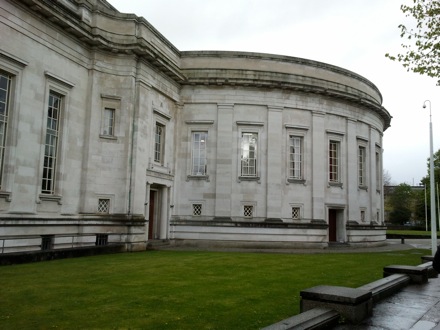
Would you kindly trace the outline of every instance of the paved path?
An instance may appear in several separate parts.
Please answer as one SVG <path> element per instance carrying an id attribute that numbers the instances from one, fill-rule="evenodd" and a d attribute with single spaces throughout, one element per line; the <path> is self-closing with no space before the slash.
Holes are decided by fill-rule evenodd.
<path id="1" fill-rule="evenodd" d="M 440 330 L 440 278 L 431 278 L 427 284 L 411 285 L 407 286 L 398 293 L 376 304 L 373 308 L 373 316 L 367 319 L 358 325 L 344 325 L 336 327 L 337 330 L 364 330 L 362 329 L 377 330 L 381 329 L 386 330 Z"/>

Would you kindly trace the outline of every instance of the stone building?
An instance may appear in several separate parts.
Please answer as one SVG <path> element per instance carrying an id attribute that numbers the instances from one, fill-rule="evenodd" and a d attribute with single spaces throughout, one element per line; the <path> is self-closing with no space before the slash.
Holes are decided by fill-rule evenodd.
<path id="1" fill-rule="evenodd" d="M 0 246 L 3 252 L 124 243 L 128 251 L 144 249 L 149 241 L 160 239 L 179 244 L 224 244 L 259 246 L 324 247 L 333 242 L 373 246 L 384 241 L 382 171 L 382 134 L 390 125 L 391 116 L 382 106 L 382 97 L 375 85 L 361 76 L 342 68 L 306 59 L 258 53 L 178 50 L 144 18 L 119 12 L 104 0 L 5 0 L 0 3 L 0 167 Z"/>

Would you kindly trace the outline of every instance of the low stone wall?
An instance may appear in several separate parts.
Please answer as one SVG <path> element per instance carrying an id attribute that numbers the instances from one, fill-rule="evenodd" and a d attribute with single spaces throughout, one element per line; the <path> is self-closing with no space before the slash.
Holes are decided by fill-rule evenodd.
<path id="1" fill-rule="evenodd" d="M 14 253 L 0 254 L 0 266 L 27 263 L 60 259 L 80 257 L 125 252 L 126 248 L 125 244 L 113 244 L 115 245 L 79 247 L 77 248 L 62 249 L 39 251 L 33 251 Z"/>
<path id="2" fill-rule="evenodd" d="M 282 222 L 282 220 L 274 221 L 270 219 L 263 221 L 207 220 L 199 221 L 181 220 L 171 220 L 170 229 L 170 238 L 177 246 L 193 246 L 251 248 L 328 248 L 328 224 L 322 221 L 303 223 Z M 386 244 L 386 227 L 379 225 L 365 225 L 349 224 L 346 228 L 347 244 L 356 247 L 365 247 L 378 246 Z"/>

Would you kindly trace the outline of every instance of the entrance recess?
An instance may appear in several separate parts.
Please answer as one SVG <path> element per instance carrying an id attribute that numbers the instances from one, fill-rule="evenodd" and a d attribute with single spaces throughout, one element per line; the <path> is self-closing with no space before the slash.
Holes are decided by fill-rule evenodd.
<path id="1" fill-rule="evenodd" d="M 344 216 L 345 212 L 344 213 L 344 208 L 328 208 L 328 238 L 329 242 L 335 242 L 342 243 L 346 242 L 346 232 Z"/>
<path id="2" fill-rule="evenodd" d="M 329 242 L 336 242 L 337 240 L 337 210 L 335 209 L 329 209 L 328 219 L 329 221 L 329 228 L 328 226 L 329 234 Z"/>
<path id="3" fill-rule="evenodd" d="M 148 240 L 155 239 L 155 232 L 156 232 L 155 228 L 156 220 L 155 203 L 157 192 L 153 190 L 150 190 L 149 207 L 149 217 L 148 236 Z"/>

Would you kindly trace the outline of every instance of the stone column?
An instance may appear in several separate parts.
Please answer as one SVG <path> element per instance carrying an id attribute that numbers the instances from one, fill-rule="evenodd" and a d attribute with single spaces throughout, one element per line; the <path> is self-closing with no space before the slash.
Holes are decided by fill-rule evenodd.
<path id="1" fill-rule="evenodd" d="M 215 212 L 215 218 L 226 218 L 230 219 L 231 215 L 231 210 L 232 176 L 234 172 L 232 166 L 233 154 L 233 121 L 233 104 L 218 104 L 217 113 L 217 137 L 216 174 L 216 189 Z"/>
<path id="2" fill-rule="evenodd" d="M 312 173 L 311 177 L 312 185 L 312 220 L 326 220 L 325 210 L 326 212 L 325 203 L 325 189 L 328 184 L 328 176 L 327 165 L 328 161 L 327 156 L 328 142 L 325 135 L 325 113 L 318 111 L 312 111 Z"/>
<path id="3" fill-rule="evenodd" d="M 268 113 L 267 138 L 267 190 L 266 194 L 267 202 L 267 218 L 274 218 L 281 219 L 282 201 L 282 170 L 283 166 L 282 157 L 282 148 L 285 144 L 282 140 L 283 134 L 282 123 L 283 107 L 274 107 L 268 106 Z"/>

